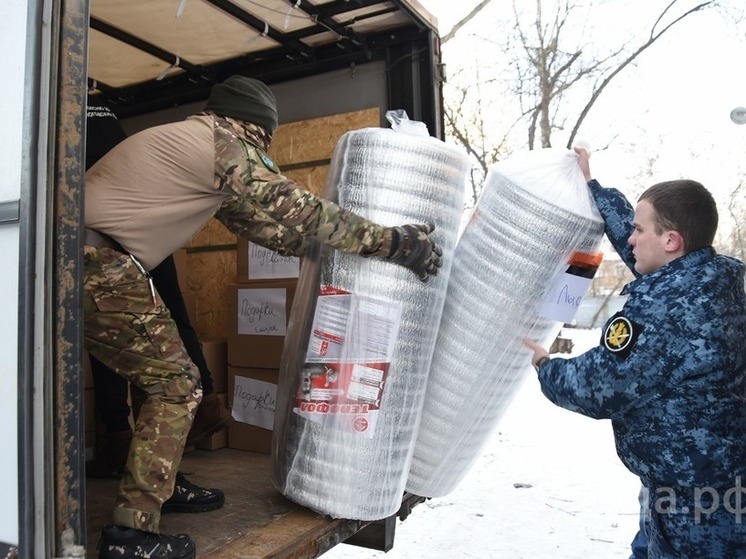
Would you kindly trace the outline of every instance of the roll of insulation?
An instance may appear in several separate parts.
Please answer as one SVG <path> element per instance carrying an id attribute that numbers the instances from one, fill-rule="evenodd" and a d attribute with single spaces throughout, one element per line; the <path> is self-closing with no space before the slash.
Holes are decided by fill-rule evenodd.
<path id="1" fill-rule="evenodd" d="M 370 128 L 346 133 L 340 140 L 333 155 L 326 195 L 348 209 L 386 226 L 431 222 L 436 226 L 432 238 L 442 247 L 444 264 L 439 274 L 424 284 L 409 270 L 380 259 L 369 259 L 324 249 L 305 258 L 288 327 L 278 389 L 273 440 L 273 484 L 288 498 L 323 514 L 341 518 L 375 520 L 390 516 L 400 507 L 426 388 L 427 378 L 456 243 L 470 163 L 464 152 L 433 138 L 412 136 L 391 130 Z"/>
<path id="2" fill-rule="evenodd" d="M 548 347 L 559 332 L 561 322 L 540 317 L 540 303 L 546 299 L 549 287 L 567 265 L 572 254 L 597 254 L 604 228 L 603 222 L 591 198 L 573 152 L 550 150 L 546 153 L 531 153 L 490 169 L 475 210 L 456 248 L 441 324 L 433 357 L 421 422 L 406 490 L 419 496 L 436 497 L 446 495 L 456 487 L 478 456 L 479 452 L 529 372 L 531 352 L 521 343 L 526 336 L 536 339 Z M 569 166 L 570 178 L 553 165 L 548 173 L 541 165 L 546 157 L 557 158 L 563 170 Z"/>

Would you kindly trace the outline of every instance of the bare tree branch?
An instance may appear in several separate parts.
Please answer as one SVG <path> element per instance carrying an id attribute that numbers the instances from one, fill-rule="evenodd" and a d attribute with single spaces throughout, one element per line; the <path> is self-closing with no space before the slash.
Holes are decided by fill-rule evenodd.
<path id="1" fill-rule="evenodd" d="M 672 0 L 660 15 L 652 27 L 648 40 L 639 47 L 607 76 L 593 92 L 591 97 L 582 110 L 573 128 L 566 147 L 571 148 L 580 127 L 593 106 L 609 83 L 618 75 L 644 51 L 656 42 L 659 38 L 676 24 L 691 14 L 701 10 L 714 2 L 712 0 L 701 3 L 687 11 L 675 19 L 661 30 L 656 32 L 656 28 L 665 14 L 678 0 Z"/>
<path id="2" fill-rule="evenodd" d="M 733 239 L 731 241 L 733 246 L 731 248 L 732 254 L 742 260 L 746 259 L 746 247 L 742 233 L 740 224 L 743 223 L 743 209 L 740 209 L 741 216 L 739 213 L 739 208 L 742 197 L 740 193 L 744 186 L 744 182 L 742 179 L 729 195 L 728 204 L 728 209 L 729 213 L 733 219 L 735 225 L 731 234 Z"/>
<path id="3" fill-rule="evenodd" d="M 592 4 L 579 0 L 557 0 L 552 4 L 539 0 L 529 3 L 525 0 L 511 0 L 513 15 L 512 33 L 504 34 L 508 41 L 507 47 L 502 45 L 502 52 L 513 54 L 509 61 L 514 77 L 508 88 L 506 100 L 517 100 L 521 113 L 507 130 L 504 125 L 499 130 L 503 135 L 501 140 L 495 141 L 496 130 L 488 115 L 493 110 L 482 94 L 495 89 L 489 86 L 504 77 L 482 82 L 477 69 L 476 80 L 471 74 L 455 96 L 457 100 L 444 108 L 447 130 L 454 140 L 463 145 L 474 162 L 472 200 L 476 200 L 480 185 L 475 182 L 479 175 L 485 176 L 489 166 L 510 152 L 511 141 L 519 126 L 524 126 L 529 149 L 552 146 L 552 134 L 573 122 L 568 147 L 572 145 L 582 123 L 609 83 L 661 37 L 686 17 L 711 5 L 717 5 L 717 0 L 697 0 L 698 4 L 677 17 L 671 12 L 680 0 L 670 0 L 656 17 L 647 35 L 643 34 L 640 45 L 630 54 L 629 40 L 598 57 L 590 58 L 582 45 L 565 46 L 571 40 L 577 41 L 577 12 L 587 8 L 586 17 L 594 15 Z M 570 94 L 582 87 L 588 88 L 591 97 L 578 113 L 577 120 L 568 119 L 568 108 L 571 104 Z M 444 37 L 442 42 L 449 40 L 489 4 L 491 0 L 483 0 Z M 529 19 L 521 11 L 527 4 L 534 10 Z M 499 33 L 483 40 L 497 46 Z M 506 114 L 511 114 L 510 103 L 505 102 Z M 568 28 L 574 32 L 566 36 Z M 547 5 L 553 5 L 550 14 Z"/>
<path id="4" fill-rule="evenodd" d="M 441 44 L 445 44 L 449 40 L 453 38 L 457 32 L 477 15 L 485 7 L 493 0 L 483 0 L 475 7 L 474 7 L 470 13 L 454 25 L 452 29 L 448 33 L 441 37 Z"/>

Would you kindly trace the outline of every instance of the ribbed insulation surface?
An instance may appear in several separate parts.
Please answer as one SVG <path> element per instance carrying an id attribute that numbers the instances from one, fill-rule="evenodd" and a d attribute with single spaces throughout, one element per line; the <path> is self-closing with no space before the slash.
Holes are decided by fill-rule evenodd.
<path id="1" fill-rule="evenodd" d="M 446 495 L 456 487 L 468 470 L 529 371 L 531 353 L 521 342 L 527 336 L 543 341 L 546 348 L 558 333 L 561 323 L 539 318 L 537 308 L 556 272 L 566 264 L 571 251 L 595 252 L 604 230 L 597 210 L 580 215 L 557 206 L 555 201 L 579 196 L 577 192 L 566 192 L 559 188 L 540 197 L 513 183 L 493 168 L 489 172 L 475 211 L 456 248 L 440 329 L 432 362 L 425 403 L 406 490 L 416 495 L 434 497 Z M 581 179 L 582 195 L 588 196 Z"/>
<path id="2" fill-rule="evenodd" d="M 466 154 L 433 138 L 414 137 L 389 130 L 372 128 L 347 133 L 340 139 L 333 156 L 327 197 L 334 199 L 336 185 L 339 204 L 384 226 L 431 222 L 436 226 L 433 238 L 444 250 L 444 266 L 438 276 L 423 284 L 411 271 L 379 259 L 366 259 L 324 249 L 318 257 L 305 258 L 298 289 L 299 296 L 291 314 L 279 385 L 273 445 L 273 479 L 277 488 L 288 498 L 321 513 L 344 518 L 370 520 L 391 516 L 400 506 L 426 388 L 428 372 L 443 307 L 463 203 L 464 192 L 470 165 Z M 298 392 L 309 339 L 310 324 L 320 286 L 330 286 L 357 295 L 372 297 L 401 308 L 400 327 L 382 397 L 378 422 L 371 438 L 318 423 L 293 412 L 293 398 Z"/>

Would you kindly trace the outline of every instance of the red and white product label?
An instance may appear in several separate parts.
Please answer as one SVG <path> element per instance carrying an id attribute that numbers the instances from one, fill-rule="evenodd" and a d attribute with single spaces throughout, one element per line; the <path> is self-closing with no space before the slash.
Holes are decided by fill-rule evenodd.
<path id="1" fill-rule="evenodd" d="M 330 427 L 370 438 L 374 435 L 382 403 L 384 390 L 400 325 L 401 305 L 364 296 L 358 296 L 325 286 L 320 291 L 306 361 L 293 405 L 294 412 L 310 420 Z"/>

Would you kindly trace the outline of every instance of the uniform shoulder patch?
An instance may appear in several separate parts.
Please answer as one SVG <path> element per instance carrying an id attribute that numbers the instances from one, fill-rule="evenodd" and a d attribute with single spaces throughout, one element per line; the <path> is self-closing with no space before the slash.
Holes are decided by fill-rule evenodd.
<path id="1" fill-rule="evenodd" d="M 602 343 L 607 350 L 621 357 L 626 357 L 634 345 L 641 331 L 640 326 L 621 314 L 617 314 L 608 324 L 603 334 Z"/>
<path id="2" fill-rule="evenodd" d="M 257 150 L 260 159 L 267 169 L 275 173 L 279 174 L 280 172 L 279 168 L 273 160 L 264 152 L 260 150 Z"/>

